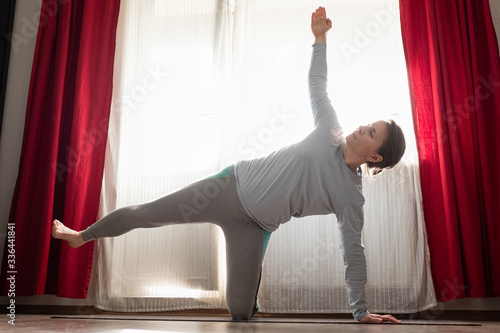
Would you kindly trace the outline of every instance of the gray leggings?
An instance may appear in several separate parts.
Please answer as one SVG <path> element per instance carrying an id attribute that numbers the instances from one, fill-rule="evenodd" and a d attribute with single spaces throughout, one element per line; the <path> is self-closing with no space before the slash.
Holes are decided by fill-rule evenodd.
<path id="1" fill-rule="evenodd" d="M 81 233 L 84 240 L 88 241 L 100 238 L 118 236 L 137 228 L 151 228 L 182 223 L 191 223 L 208 222 L 213 223 L 221 227 L 224 233 L 226 242 L 227 274 L 226 300 L 228 308 L 233 320 L 247 320 L 253 317 L 258 308 L 256 298 L 260 281 L 263 257 L 271 233 L 262 229 L 254 219 L 247 213 L 240 203 L 237 193 L 233 167 L 228 167 L 216 175 L 193 183 L 154 201 L 138 205 L 121 208 L 114 211 L 93 224 Z"/>

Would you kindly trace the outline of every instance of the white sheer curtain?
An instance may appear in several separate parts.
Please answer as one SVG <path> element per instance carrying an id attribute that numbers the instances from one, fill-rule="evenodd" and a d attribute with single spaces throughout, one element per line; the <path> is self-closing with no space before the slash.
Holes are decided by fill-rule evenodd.
<path id="1" fill-rule="evenodd" d="M 259 157 L 303 138 L 312 128 L 312 118 L 308 99 L 307 76 L 311 53 L 310 13 L 322 3 L 315 1 L 215 1 L 122 0 L 118 31 L 114 97 L 101 208 L 101 216 L 123 206 L 147 201 L 168 193 L 191 181 L 204 177 L 238 160 Z M 377 119 L 395 119 L 405 130 L 408 148 L 404 160 L 398 167 L 364 183 L 365 217 L 364 242 L 368 265 L 368 299 L 371 310 L 397 313 L 417 312 L 435 305 L 420 196 L 419 179 L 400 30 L 397 0 L 331 1 L 326 7 L 334 26 L 328 37 L 329 93 L 345 132 Z M 134 231 L 116 238 L 99 240 L 97 254 L 96 307 L 118 311 L 155 311 L 194 308 L 224 308 L 225 264 L 224 240 L 220 230 L 209 223 Z M 259 298 L 263 312 L 349 312 L 343 275 L 344 269 L 338 243 L 335 216 L 329 215 L 292 220 L 273 233 L 266 256 Z"/>

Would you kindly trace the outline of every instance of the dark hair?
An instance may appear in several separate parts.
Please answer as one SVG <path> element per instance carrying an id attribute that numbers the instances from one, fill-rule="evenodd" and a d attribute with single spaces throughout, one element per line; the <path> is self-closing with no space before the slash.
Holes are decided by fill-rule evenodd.
<path id="1" fill-rule="evenodd" d="M 402 130 L 393 120 L 389 120 L 387 127 L 387 137 L 384 141 L 382 145 L 378 150 L 377 153 L 383 157 L 383 160 L 379 162 L 367 162 L 367 167 L 370 175 L 373 176 L 378 174 L 385 169 L 389 169 L 395 166 L 401 159 L 405 151 L 406 146 L 405 141 L 404 135 Z"/>

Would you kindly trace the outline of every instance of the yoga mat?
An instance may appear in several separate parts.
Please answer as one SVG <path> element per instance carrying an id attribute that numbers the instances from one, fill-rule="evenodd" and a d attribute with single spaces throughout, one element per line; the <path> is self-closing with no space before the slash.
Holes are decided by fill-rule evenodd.
<path id="1" fill-rule="evenodd" d="M 146 321 L 179 321 L 202 322 L 235 322 L 229 317 L 210 317 L 188 316 L 164 316 L 142 315 L 88 315 L 76 316 L 66 315 L 60 316 L 51 316 L 52 319 L 65 319 L 104 320 L 123 320 Z M 255 323 L 290 323 L 313 324 L 360 324 L 352 319 L 337 319 L 315 318 L 281 318 L 257 317 L 247 321 L 242 322 Z M 402 324 L 388 323 L 386 324 L 399 325 L 433 325 L 456 326 L 482 326 L 477 323 L 447 320 L 420 320 L 402 320 Z"/>

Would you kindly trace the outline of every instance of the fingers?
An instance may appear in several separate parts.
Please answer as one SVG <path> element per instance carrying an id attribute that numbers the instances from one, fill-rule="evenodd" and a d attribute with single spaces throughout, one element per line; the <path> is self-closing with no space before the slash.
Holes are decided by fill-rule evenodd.
<path id="1" fill-rule="evenodd" d="M 402 322 L 391 315 L 382 315 L 384 316 L 380 316 L 382 317 L 382 321 L 385 322 L 391 322 L 400 323 Z"/>
<path id="2" fill-rule="evenodd" d="M 319 7 L 317 10 L 322 18 L 326 18 L 326 9 L 323 7 Z"/>
<path id="3" fill-rule="evenodd" d="M 326 20 L 327 24 L 330 23 L 331 25 L 331 21 L 326 16 L 326 11 L 324 7 L 319 7 L 316 11 L 312 13 L 311 17 L 311 21 L 320 20 Z"/>
<path id="4" fill-rule="evenodd" d="M 402 321 L 398 320 L 391 315 L 377 315 L 379 320 L 381 320 L 378 322 L 387 322 L 402 323 L 400 322 Z"/>
<path id="5" fill-rule="evenodd" d="M 320 7 L 313 12 L 313 16 L 316 16 L 318 18 L 326 16 L 326 12 L 323 7 Z"/>
<path id="6" fill-rule="evenodd" d="M 368 314 L 360 320 L 360 322 L 365 323 L 379 323 L 388 322 L 401 323 L 401 321 L 395 318 L 391 315 Z"/>
<path id="7" fill-rule="evenodd" d="M 402 322 L 398 320 L 391 315 L 383 315 L 373 314 L 374 319 L 378 321 L 376 322 L 394 322 L 399 323 Z"/>
<path id="8" fill-rule="evenodd" d="M 326 16 L 326 11 L 324 7 L 319 7 L 316 11 L 315 13 L 317 18 L 325 18 Z"/>

